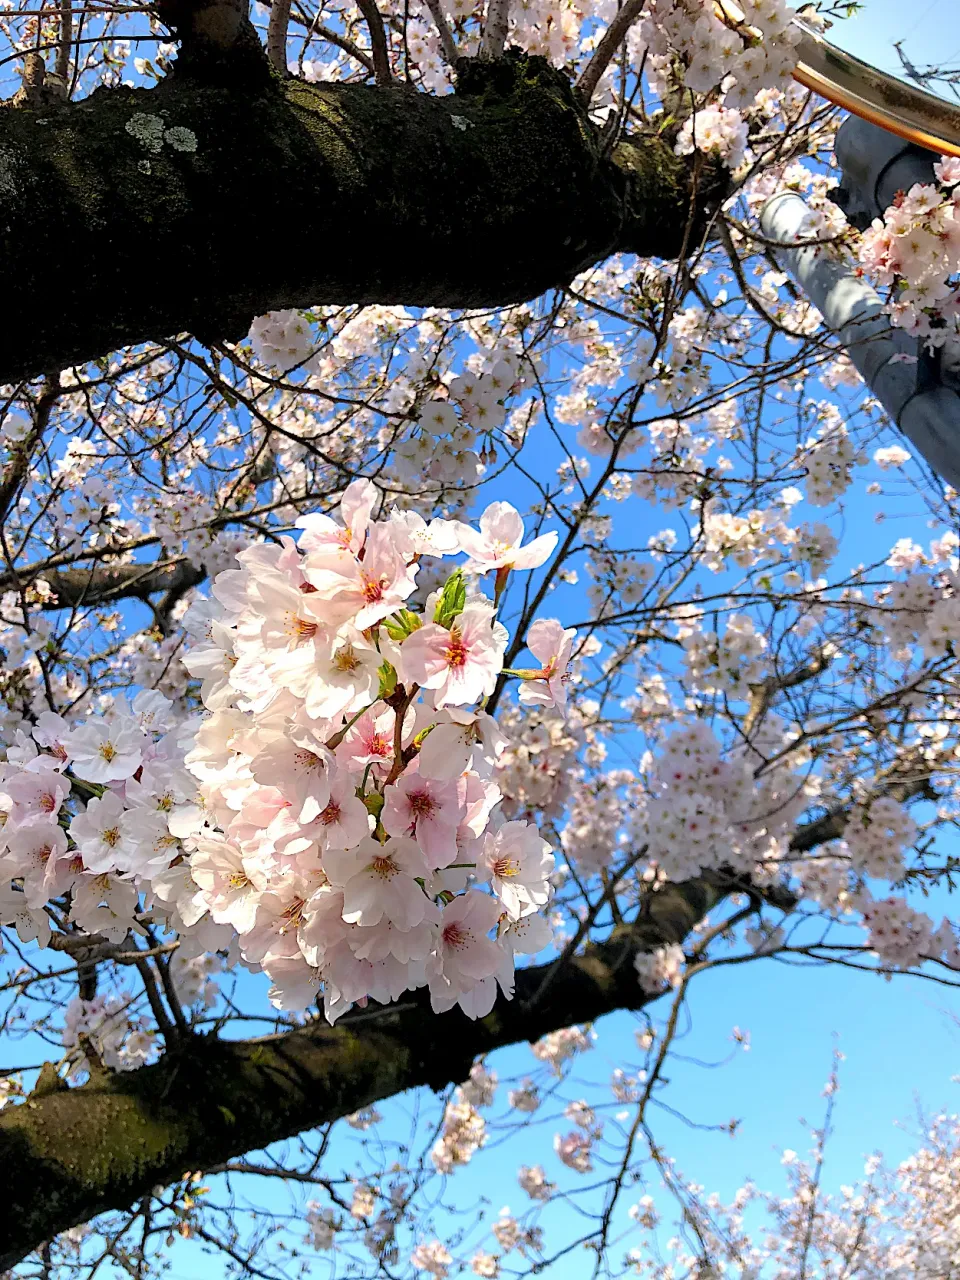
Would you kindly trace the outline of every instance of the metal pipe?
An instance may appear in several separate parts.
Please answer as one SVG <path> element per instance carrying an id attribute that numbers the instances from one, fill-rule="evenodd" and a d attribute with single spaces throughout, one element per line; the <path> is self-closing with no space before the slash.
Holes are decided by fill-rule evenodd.
<path id="1" fill-rule="evenodd" d="M 956 106 L 878 69 L 831 44 L 801 20 L 794 18 L 802 37 L 798 49 L 798 64 L 793 74 L 797 81 L 826 99 L 862 118 L 906 140 L 939 153 L 960 156 L 960 113 Z"/>
<path id="2" fill-rule="evenodd" d="M 821 314 L 886 412 L 936 474 L 960 491 L 960 395 L 941 384 L 923 388 L 918 382 L 920 343 L 902 330 L 892 328 L 881 297 L 857 272 L 845 252 L 830 244 L 798 244 L 809 209 L 799 194 L 787 191 L 771 197 L 760 214 L 762 234 L 780 246 L 774 252 L 782 268 L 788 271 Z M 893 356 L 910 356 L 909 361 L 893 360 Z"/>

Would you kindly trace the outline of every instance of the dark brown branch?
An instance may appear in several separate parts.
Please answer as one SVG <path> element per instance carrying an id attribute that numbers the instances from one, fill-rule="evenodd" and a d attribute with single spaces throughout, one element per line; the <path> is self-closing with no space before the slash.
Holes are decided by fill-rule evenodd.
<path id="1" fill-rule="evenodd" d="M 376 0 L 356 0 L 368 27 L 371 40 L 372 57 L 377 85 L 384 86 L 391 84 L 393 79 L 389 58 L 389 50 L 384 22 L 377 6 Z"/>
<path id="2" fill-rule="evenodd" d="M 34 109 L 0 110 L 0 282 L 19 310 L 0 347 L 0 383 L 75 365 L 120 347 L 186 332 L 208 342 L 245 337 L 253 317 L 279 308 L 373 303 L 457 308 L 514 304 L 566 283 L 588 266 L 618 251 L 670 258 L 681 253 L 691 200 L 690 169 L 662 138 L 642 137 L 605 158 L 600 139 L 566 78 L 541 59 L 521 56 L 458 62 L 458 91 L 438 99 L 402 85 L 312 85 L 276 76 L 262 52 L 240 41 L 219 59 L 197 38 L 182 47 L 173 75 L 154 88 L 101 90 L 81 102 L 45 107 L 41 129 Z M 302 242 L 337 247 L 335 252 L 291 256 L 276 250 L 294 230 Z M 720 192 L 714 175 L 712 197 L 701 173 L 695 198 L 702 214 Z M 67 278 L 49 244 L 70 244 L 71 269 Z M 153 264 L 150 290 L 127 286 Z M 161 10 L 173 24 L 176 5 Z"/>
<path id="3" fill-rule="evenodd" d="M 630 28 L 642 13 L 647 0 L 625 0 L 601 39 L 590 61 L 577 82 L 577 88 L 585 101 L 590 101 L 604 72 L 625 39 Z"/>
<path id="4" fill-rule="evenodd" d="M 455 66 L 458 59 L 458 52 L 455 40 L 452 32 L 444 14 L 440 0 L 425 0 L 438 31 L 445 59 L 451 68 Z"/>
<path id="5" fill-rule="evenodd" d="M 514 1001 L 499 1000 L 488 1017 L 473 1023 L 457 1011 L 435 1016 L 422 991 L 399 1005 L 363 1011 L 344 1018 L 334 1029 L 321 1022 L 262 1040 L 241 1042 L 199 1037 L 168 1052 L 155 1066 L 95 1079 L 83 1087 L 31 1098 L 0 1113 L 0 1197 L 7 1225 L 0 1249 L 0 1268 L 9 1267 L 51 1236 L 106 1209 L 126 1207 L 158 1184 L 178 1179 L 185 1169 L 205 1169 L 411 1088 L 427 1085 L 437 1090 L 465 1078 L 475 1057 L 509 1044 L 534 1040 L 559 1027 L 593 1020 L 617 1009 L 638 1009 L 651 998 L 640 989 L 631 960 L 638 951 L 681 940 L 736 884 L 705 877 L 650 894 L 640 921 L 570 961 L 541 1001 L 533 999 L 550 965 L 519 971 Z"/>
<path id="6" fill-rule="evenodd" d="M 11 457 L 0 477 L 0 525 L 5 520 L 19 494 L 36 452 L 42 442 L 52 409 L 60 392 L 59 376 L 46 378 L 42 390 L 33 407 L 33 419 L 30 430 L 23 439 L 10 446 Z"/>
<path id="7" fill-rule="evenodd" d="M 41 564 L 21 573 L 3 575 L 0 579 L 0 590 L 6 590 L 20 582 L 23 586 L 41 579 L 48 583 L 53 593 L 53 599 L 43 607 L 54 608 L 99 606 L 124 599 L 145 598 L 157 592 L 174 592 L 176 597 L 202 582 L 207 575 L 204 569 L 183 558 L 178 558 L 167 562 L 114 565 L 97 564 L 90 567 L 45 571 Z"/>

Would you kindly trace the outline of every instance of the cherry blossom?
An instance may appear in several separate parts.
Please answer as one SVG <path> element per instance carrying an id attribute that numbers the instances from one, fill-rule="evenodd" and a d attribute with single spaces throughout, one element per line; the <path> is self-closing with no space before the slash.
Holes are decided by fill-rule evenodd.
<path id="1" fill-rule="evenodd" d="M 531 569 L 542 565 L 556 549 L 558 537 L 556 531 L 539 536 L 525 546 L 521 547 L 524 534 L 524 525 L 519 513 L 507 502 L 495 502 L 488 507 L 481 518 L 479 532 L 462 523 L 458 526 L 461 547 L 470 557 L 465 567 L 466 572 L 484 573 L 492 569 Z"/>

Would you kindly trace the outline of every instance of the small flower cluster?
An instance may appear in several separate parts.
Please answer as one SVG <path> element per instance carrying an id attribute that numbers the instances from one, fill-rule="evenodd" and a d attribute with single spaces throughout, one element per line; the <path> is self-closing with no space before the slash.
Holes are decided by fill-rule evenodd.
<path id="1" fill-rule="evenodd" d="M 711 104 L 690 115 L 680 129 L 675 148 L 678 155 L 692 154 L 696 150 L 720 160 L 731 170 L 738 168 L 745 158 L 748 138 L 747 123 L 739 111 L 731 107 Z"/>
<path id="2" fill-rule="evenodd" d="M 78 998 L 72 1000 L 65 1013 L 62 1043 L 69 1052 L 71 1061 L 69 1077 L 75 1080 L 91 1069 L 87 1055 L 92 1052 L 101 1066 L 117 1071 L 135 1070 L 151 1059 L 155 1049 L 155 1031 L 129 1012 L 129 998 L 99 995 L 89 1000 Z"/>
<path id="3" fill-rule="evenodd" d="M 938 184 L 915 184 L 907 193 L 898 193 L 893 205 L 863 235 L 859 250 L 859 263 L 879 284 L 894 287 L 888 308 L 893 324 L 924 339 L 930 348 L 940 346 L 956 336 L 960 302 L 956 278 L 960 268 L 960 157 L 943 157 L 934 167 Z"/>
<path id="4" fill-rule="evenodd" d="M 842 495 L 850 485 L 852 467 L 857 458 L 846 427 L 836 418 L 834 410 L 817 439 L 809 441 L 806 447 L 803 460 L 807 468 L 806 499 L 811 505 L 823 507 Z"/>
<path id="5" fill-rule="evenodd" d="M 309 322 L 301 312 L 296 310 L 282 310 L 257 317 L 251 326 L 250 337 L 256 356 L 263 364 L 287 372 L 309 361 L 315 350 L 314 338 Z"/>
<path id="6" fill-rule="evenodd" d="M 880 797 L 872 802 L 868 809 L 852 814 L 845 832 L 845 841 L 852 865 L 861 874 L 893 881 L 900 879 L 904 872 L 904 852 L 916 839 L 918 831 L 915 823 L 903 806 L 892 797 Z"/>
<path id="7" fill-rule="evenodd" d="M 563 1064 L 576 1055 L 592 1048 L 593 1034 L 578 1026 L 570 1026 L 547 1034 L 532 1046 L 532 1052 L 537 1059 L 549 1065 L 557 1075 L 562 1074 Z M 510 1104 L 516 1106 L 516 1101 Z"/>
<path id="8" fill-rule="evenodd" d="M 106 716 L 90 718 L 75 728 L 50 711 L 40 714 L 30 736 L 20 730 L 0 773 L 0 871 L 0 921 L 15 925 L 22 940 L 48 944 L 51 921 L 45 910 L 46 903 L 69 892 L 69 919 L 81 929 L 119 943 L 133 926 L 140 891 L 156 896 L 156 915 L 170 918 L 174 927 L 197 922 L 202 910 L 182 919 L 166 892 L 171 870 L 183 853 L 182 839 L 197 834 L 204 823 L 193 780 L 183 767 L 183 746 L 173 722 L 171 703 L 157 691 L 142 691 L 129 705 L 119 698 Z M 209 933 L 196 935 L 196 953 L 216 949 L 218 941 Z M 88 798 L 85 807 L 77 798 L 77 792 Z M 65 802 L 76 811 L 71 819 Z"/>
<path id="9" fill-rule="evenodd" d="M 936 929 L 929 916 L 910 907 L 902 897 L 890 897 L 875 901 L 866 901 L 861 904 L 863 923 L 869 934 L 868 943 L 881 961 L 893 968 L 906 969 L 917 967 L 927 960 L 942 960 L 952 968 L 960 968 L 960 951 L 954 931 L 949 921 L 944 919 Z"/>
<path id="10" fill-rule="evenodd" d="M 490 439 L 490 434 L 503 426 L 506 416 L 504 401 L 527 383 L 527 375 L 521 373 L 519 357 L 510 351 L 498 354 L 487 373 L 475 375 L 466 373 L 454 378 L 449 387 L 447 399 L 432 399 L 422 406 L 417 417 L 417 433 L 401 443 L 394 452 L 398 473 L 404 479 L 422 483 L 424 478 L 445 485 L 471 485 L 479 478 L 481 465 L 496 458 L 492 445 L 483 445 L 479 453 L 474 450 L 480 436 Z"/>
<path id="11" fill-rule="evenodd" d="M 754 778 L 754 769 L 762 761 L 760 741 L 724 756 L 718 739 L 706 723 L 699 721 L 675 730 L 666 738 L 662 751 L 653 764 L 646 810 L 635 815 L 637 838 L 647 842 L 650 857 L 669 880 L 680 881 L 698 874 L 701 869 L 725 865 L 764 877 L 784 858 L 794 826 L 807 801 L 795 762 L 785 755 L 781 763 Z M 783 734 L 770 722 L 763 727 L 771 743 L 784 744 Z"/>
<path id="12" fill-rule="evenodd" d="M 683 948 L 676 944 L 671 944 L 647 953 L 638 953 L 634 959 L 634 963 L 641 989 L 650 994 L 660 994 L 669 987 L 679 987 L 683 975 L 684 957 Z"/>
<path id="13" fill-rule="evenodd" d="M 763 91 L 783 87 L 794 68 L 800 33 L 792 24 L 794 10 L 781 0 L 739 0 L 744 19 L 740 22 L 705 0 L 653 0 L 646 8 L 639 36 L 648 50 L 648 72 L 662 91 L 676 78 L 688 89 L 704 95 L 721 88 L 728 108 L 750 108 Z"/>

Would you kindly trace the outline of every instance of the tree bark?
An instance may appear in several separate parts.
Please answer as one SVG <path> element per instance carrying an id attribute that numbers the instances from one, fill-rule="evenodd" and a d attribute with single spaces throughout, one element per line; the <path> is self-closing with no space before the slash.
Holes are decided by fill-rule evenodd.
<path id="1" fill-rule="evenodd" d="M 10 590 L 19 585 L 27 586 L 38 579 L 44 580 L 54 593 L 52 599 L 43 603 L 43 608 L 50 609 L 93 607 L 133 598 L 145 599 L 156 592 L 173 592 L 180 595 L 203 582 L 207 576 L 204 568 L 182 558 L 162 563 L 142 562 L 120 565 L 98 564 L 85 568 L 39 570 L 33 567 L 0 576 L 0 590 Z"/>
<path id="2" fill-rule="evenodd" d="M 604 154 L 599 135 L 566 78 L 541 59 L 513 54 L 491 62 L 460 61 L 457 93 L 438 99 L 405 86 L 315 85 L 278 78 L 251 53 L 210 71 L 190 61 L 153 89 L 99 89 L 85 101 L 37 108 L 0 106 L 0 282 L 16 314 L 0 348 L 0 382 L 10 383 L 102 356 L 116 348 L 187 332 L 205 341 L 242 339 L 256 315 L 286 307 L 371 303 L 464 308 L 516 303 L 568 282 L 580 271 L 619 250 L 672 259 L 694 244 L 723 181 L 718 172 L 676 158 L 668 141 L 651 133 Z"/>
<path id="3" fill-rule="evenodd" d="M 427 1085 L 437 1090 L 465 1079 L 476 1056 L 620 1009 L 638 1009 L 651 999 L 639 986 L 632 961 L 637 952 L 684 939 L 698 922 L 730 892 L 744 887 L 718 873 L 664 888 L 648 898 L 639 922 L 573 959 L 544 983 L 550 964 L 518 971 L 515 999 L 500 999 L 488 1017 L 472 1022 L 458 1011 L 435 1016 L 421 991 L 396 1005 L 355 1012 L 331 1028 L 322 1022 L 265 1039 L 233 1042 L 199 1035 L 169 1049 L 157 1064 L 126 1074 L 102 1074 L 80 1088 L 59 1088 L 50 1072 L 25 1102 L 0 1112 L 0 1198 L 7 1226 L 0 1241 L 0 1268 L 11 1266 L 52 1236 L 105 1210 L 124 1208 L 157 1186 L 343 1116 L 410 1088 Z"/>

